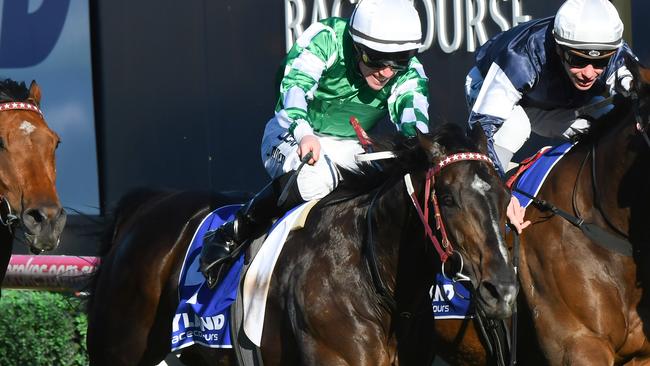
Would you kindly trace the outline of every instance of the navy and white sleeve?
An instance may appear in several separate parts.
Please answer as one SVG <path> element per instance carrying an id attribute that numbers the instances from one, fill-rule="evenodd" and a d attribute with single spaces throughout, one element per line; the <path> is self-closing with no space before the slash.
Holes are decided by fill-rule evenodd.
<path id="1" fill-rule="evenodd" d="M 504 171 L 494 150 L 494 135 L 509 116 L 514 108 L 522 98 L 522 92 L 517 88 L 506 74 L 497 63 L 492 63 L 484 80 L 481 88 L 471 110 L 469 120 L 470 126 L 478 122 L 483 129 L 488 139 L 488 149 L 489 155 L 502 175 Z"/>

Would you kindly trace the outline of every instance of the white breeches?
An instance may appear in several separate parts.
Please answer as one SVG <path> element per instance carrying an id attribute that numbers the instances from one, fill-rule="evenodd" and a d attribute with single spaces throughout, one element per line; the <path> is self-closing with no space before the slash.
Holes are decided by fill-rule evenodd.
<path id="1" fill-rule="evenodd" d="M 356 138 L 341 138 L 321 135 L 318 136 L 321 147 L 321 152 L 318 160 L 313 166 L 305 164 L 299 174 L 297 180 L 298 187 L 303 200 L 310 200 L 322 198 L 333 190 L 338 184 L 341 178 L 336 165 L 352 170 L 356 170 L 358 166 L 354 156 L 365 152 Z M 298 144 L 290 133 L 285 128 L 281 127 L 276 119 L 274 117 L 267 123 L 261 145 L 261 157 L 265 168 L 270 176 L 274 178 L 284 173 L 297 169 L 301 162 L 298 153 Z"/>
<path id="2" fill-rule="evenodd" d="M 574 118 L 571 110 L 564 109 L 546 110 L 530 107 L 523 107 L 516 104 L 509 115 L 493 137 L 496 151 L 503 167 L 507 167 L 510 160 L 529 138 L 532 131 L 541 136 L 568 140 L 579 132 L 584 132 L 590 125 L 588 120 L 580 118 Z M 471 109 L 483 84 L 483 79 L 478 69 L 474 67 L 467 76 L 465 87 L 468 106 Z"/>

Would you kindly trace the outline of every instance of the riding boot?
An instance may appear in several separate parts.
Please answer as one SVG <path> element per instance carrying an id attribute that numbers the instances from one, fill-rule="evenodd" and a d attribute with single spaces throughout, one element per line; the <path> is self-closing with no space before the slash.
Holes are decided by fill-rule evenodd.
<path id="1" fill-rule="evenodd" d="M 231 262 L 237 255 L 248 241 L 257 237 L 267 231 L 272 226 L 273 222 L 287 211 L 304 201 L 299 192 L 296 180 L 290 181 L 293 172 L 289 172 L 273 180 L 259 192 L 243 207 L 237 212 L 233 220 L 225 223 L 217 229 L 206 234 L 200 256 L 200 269 L 206 279 L 208 285 L 211 289 L 221 280 L 229 266 L 224 264 Z M 285 188 L 287 192 L 287 198 L 279 207 L 278 200 Z"/>

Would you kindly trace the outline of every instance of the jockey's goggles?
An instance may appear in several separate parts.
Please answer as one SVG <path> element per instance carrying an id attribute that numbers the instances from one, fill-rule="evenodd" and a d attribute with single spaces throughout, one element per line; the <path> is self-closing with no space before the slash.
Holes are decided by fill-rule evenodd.
<path id="1" fill-rule="evenodd" d="M 355 44 L 355 48 L 356 48 L 360 59 L 363 64 L 372 69 L 381 69 L 388 67 L 397 72 L 406 70 L 412 57 L 417 53 L 417 49 L 391 53 L 386 53 L 377 51 L 360 44 Z"/>
<path id="2" fill-rule="evenodd" d="M 612 56 L 617 50 L 598 51 L 600 50 L 583 50 L 563 48 L 563 59 L 571 68 L 583 68 L 589 65 L 596 69 L 603 69 L 607 67 Z"/>

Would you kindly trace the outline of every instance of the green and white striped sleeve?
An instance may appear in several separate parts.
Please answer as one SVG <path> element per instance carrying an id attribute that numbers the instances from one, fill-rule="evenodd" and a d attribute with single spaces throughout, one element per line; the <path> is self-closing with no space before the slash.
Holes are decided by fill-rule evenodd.
<path id="1" fill-rule="evenodd" d="M 425 133 L 429 131 L 428 124 L 429 122 L 428 109 L 429 104 L 428 79 L 420 62 L 415 58 L 411 61 L 409 69 L 392 88 L 391 95 L 388 100 L 388 107 L 391 119 L 401 133 L 407 136 L 415 136 L 417 130 Z"/>
<path id="2" fill-rule="evenodd" d="M 324 71 L 333 65 L 337 57 L 337 38 L 333 29 L 324 24 L 317 22 L 308 27 L 301 35 L 288 53 L 283 78 L 280 85 L 280 100 L 276 112 L 276 116 L 282 126 L 288 128 L 289 132 L 295 137 L 296 141 L 300 142 L 303 136 L 313 134 L 313 130 L 308 121 L 307 110 L 307 102 L 313 99 L 313 95 L 318 86 L 319 81 Z"/>

